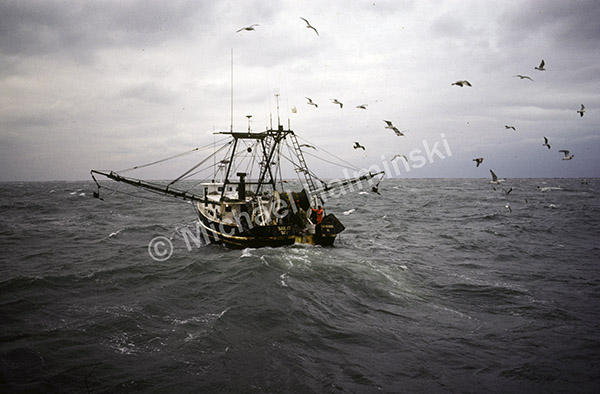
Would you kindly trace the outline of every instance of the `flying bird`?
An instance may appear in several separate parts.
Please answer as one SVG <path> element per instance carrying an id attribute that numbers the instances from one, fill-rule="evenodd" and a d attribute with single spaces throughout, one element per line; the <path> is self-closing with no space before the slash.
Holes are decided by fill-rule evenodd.
<path id="1" fill-rule="evenodd" d="M 397 128 L 398 127 L 394 126 L 392 122 L 387 120 L 383 120 L 386 124 L 385 128 L 393 130 L 397 136 L 404 136 L 404 133 Z"/>
<path id="2" fill-rule="evenodd" d="M 585 112 L 585 107 L 582 103 L 581 106 L 580 110 L 577 111 L 577 113 L 579 113 L 581 117 L 583 117 Z"/>
<path id="3" fill-rule="evenodd" d="M 513 131 L 517 131 L 516 130 L 515 126 L 509 125 L 505 125 L 505 129 L 513 129 Z"/>
<path id="4" fill-rule="evenodd" d="M 515 75 L 515 77 L 519 77 L 521 79 L 528 79 L 532 81 L 534 80 L 531 77 L 524 75 L 517 74 L 519 75 Z"/>
<path id="5" fill-rule="evenodd" d="M 542 58 L 540 65 L 536 67 L 533 67 L 537 70 L 541 71 L 545 71 L 545 62 Z"/>
<path id="6" fill-rule="evenodd" d="M 336 99 L 331 99 L 331 102 L 340 106 L 340 109 L 343 108 L 343 103 L 340 102 Z"/>
<path id="7" fill-rule="evenodd" d="M 543 146 L 547 146 L 548 150 L 549 149 L 551 148 L 551 144 L 550 146 L 549 141 L 547 137 L 544 137 L 544 142 Z"/>
<path id="8" fill-rule="evenodd" d="M 302 147 L 311 148 L 317 150 L 315 149 L 317 148 L 312 145 L 306 144 L 302 144 L 298 146 Z"/>
<path id="9" fill-rule="evenodd" d="M 309 21 L 304 18 L 301 17 L 299 18 L 306 22 L 307 26 L 306 27 L 315 31 L 315 32 L 318 36 L 319 34 L 316 28 L 313 27 L 309 22 Z"/>
<path id="10" fill-rule="evenodd" d="M 471 87 L 472 86 L 470 82 L 466 80 L 460 80 L 451 84 L 451 86 L 454 85 L 456 85 L 460 87 L 467 86 Z"/>
<path id="11" fill-rule="evenodd" d="M 361 143 L 357 142 L 354 142 L 353 148 L 356 149 L 360 149 L 358 148 L 365 150 L 365 147 L 359 144 Z"/>
<path id="12" fill-rule="evenodd" d="M 312 105 L 316 107 L 317 109 L 318 107 L 319 106 L 315 103 L 314 103 L 312 99 L 308 97 L 304 97 L 308 100 L 308 104 L 307 102 L 308 105 Z"/>
<path id="13" fill-rule="evenodd" d="M 479 166 L 483 161 L 484 160 L 483 157 L 478 157 L 480 158 L 475 158 L 472 160 L 476 162 L 476 167 L 480 167 Z"/>
<path id="14" fill-rule="evenodd" d="M 499 183 L 506 181 L 503 179 L 499 179 L 495 173 L 490 169 L 490 172 L 492 177 L 492 181 L 490 181 L 490 183 L 495 184 L 501 184 Z"/>
<path id="15" fill-rule="evenodd" d="M 367 110 L 366 109 L 368 108 L 365 108 L 369 105 L 367 104 L 364 104 L 356 106 L 356 108 L 361 109 Z"/>
<path id="16" fill-rule="evenodd" d="M 244 30 L 248 31 L 252 31 L 256 30 L 254 28 L 255 26 L 259 26 L 259 24 L 253 24 L 251 25 L 246 27 L 240 28 L 242 29 L 237 30 L 238 33 Z"/>
<path id="17" fill-rule="evenodd" d="M 509 194 L 510 194 L 513 189 L 512 187 L 508 190 L 502 189 L 502 190 L 505 194 L 505 195 L 507 202 L 505 206 L 509 211 L 509 212 L 513 212 L 512 211 L 511 207 L 508 201 Z"/>
<path id="18" fill-rule="evenodd" d="M 397 154 L 390 160 L 393 161 L 397 159 L 402 158 L 408 162 L 409 162 L 409 160 L 405 155 L 401 154 Z"/>
<path id="19" fill-rule="evenodd" d="M 574 155 L 570 155 L 570 151 L 568 150 L 560 150 L 558 151 L 564 153 L 564 158 L 563 156 L 562 160 L 570 160 L 574 158 Z"/>
<path id="20" fill-rule="evenodd" d="M 383 120 L 386 124 L 385 128 L 390 128 L 394 127 L 393 122 L 387 120 Z"/>

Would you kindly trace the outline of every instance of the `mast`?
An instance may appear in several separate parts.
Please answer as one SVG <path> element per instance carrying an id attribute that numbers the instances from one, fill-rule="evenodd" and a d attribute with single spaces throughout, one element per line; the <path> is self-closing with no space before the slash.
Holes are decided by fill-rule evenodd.
<path id="1" fill-rule="evenodd" d="M 233 132 L 233 119 L 234 115 L 233 104 L 233 96 L 234 98 L 233 91 L 233 49 L 231 49 L 231 73 L 230 71 L 231 77 L 231 103 L 230 101 L 231 115 L 230 128 L 230 132 Z"/>

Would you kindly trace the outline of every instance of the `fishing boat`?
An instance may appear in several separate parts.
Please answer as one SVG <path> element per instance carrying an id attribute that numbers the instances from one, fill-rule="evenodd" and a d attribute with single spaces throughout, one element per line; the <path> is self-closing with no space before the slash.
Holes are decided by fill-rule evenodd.
<path id="1" fill-rule="evenodd" d="M 345 228 L 335 215 L 326 211 L 325 202 L 331 194 L 357 183 L 361 183 L 383 175 L 383 171 L 377 172 L 366 172 L 349 179 L 326 182 L 317 177 L 308 167 L 304 155 L 304 149 L 315 148 L 311 145 L 299 143 L 297 135 L 290 127 L 284 128 L 279 119 L 279 103 L 276 129 L 270 126 L 263 131 L 257 132 L 251 130 L 249 115 L 247 131 L 221 131 L 213 134 L 223 136 L 224 143 L 218 148 L 213 142 L 213 152 L 175 179 L 165 184 L 122 175 L 123 171 L 91 170 L 91 176 L 99 188 L 94 197 L 100 197 L 101 186 L 96 177 L 100 175 L 115 181 L 153 192 L 191 201 L 203 231 L 212 243 L 222 244 L 232 248 L 276 247 L 297 244 L 332 246 L 336 238 Z M 297 191 L 292 190 L 292 183 L 283 177 L 284 162 L 298 176 Z M 212 173 L 208 176 L 200 176 L 201 168 L 212 160 Z M 136 169 L 156 164 L 182 155 L 175 156 L 132 168 Z M 201 148 L 195 148 L 190 152 L 198 152 Z"/>

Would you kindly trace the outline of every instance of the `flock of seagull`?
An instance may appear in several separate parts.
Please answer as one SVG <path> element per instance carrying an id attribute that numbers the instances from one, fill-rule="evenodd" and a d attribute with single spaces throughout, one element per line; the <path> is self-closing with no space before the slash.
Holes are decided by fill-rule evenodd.
<path id="1" fill-rule="evenodd" d="M 385 120 L 385 129 L 390 129 L 398 136 L 404 136 L 407 130 L 399 130 L 391 121 Z M 255 27 L 259 26 L 259 24 L 253 24 L 241 28 L 236 31 L 238 33 L 245 31 L 255 31 Z M 301 20 L 305 22 L 306 26 L 305 27 L 314 31 L 318 37 L 318 31 L 306 18 L 300 17 Z M 332 104 L 339 105 L 340 110 L 345 106 L 339 99 L 334 98 L 330 100 Z M 307 105 L 313 106 L 317 108 L 320 106 L 309 97 L 305 97 L 307 101 Z M 357 141 L 355 141 L 353 147 L 355 149 L 359 149 L 366 150 L 366 148 Z M 470 86 L 472 85 L 467 81 L 459 81 L 454 84 L 461 86 L 465 85 Z M 357 109 L 363 110 L 367 110 L 368 104 L 361 104 L 356 106 Z M 392 161 L 397 159 L 402 158 L 408 161 L 407 157 L 404 155 L 395 155 Z M 295 107 L 291 109 L 292 113 L 296 113 L 297 109 Z M 314 149 L 311 145 L 310 147 Z"/>
<path id="2" fill-rule="evenodd" d="M 493 185 L 499 185 L 506 180 L 498 177 L 491 168 L 490 171 L 491 179 L 490 183 Z M 563 153 L 563 157 L 562 160 L 572 160 L 575 156 L 568 150 L 560 150 L 557 152 Z M 512 190 L 512 186 L 509 190 L 502 189 L 505 194 L 507 202 L 505 206 L 512 213 L 511 205 L 508 202 L 508 197 Z M 461 80 L 450 84 L 462 87 L 465 86 L 472 86 L 467 80 Z M 545 62 L 542 58 L 540 65 L 533 68 L 536 70 L 541 71 L 545 71 Z M 484 159 L 483 157 L 475 157 L 473 160 L 478 168 Z M 514 76 L 522 80 L 525 79 L 532 81 L 534 80 L 526 75 L 518 74 Z M 542 146 L 552 149 L 548 138 L 544 136 L 544 142 Z M 583 118 L 585 111 L 585 107 L 582 103 L 580 109 L 576 111 Z M 516 127 L 511 125 L 505 125 L 505 129 L 511 129 L 516 132 Z M 494 186 L 491 187 L 495 190 Z"/>
<path id="3" fill-rule="evenodd" d="M 255 27 L 260 25 L 258 24 L 251 24 L 251 25 L 244 27 L 241 28 L 237 30 L 237 33 L 244 31 L 255 31 Z M 306 28 L 308 28 L 314 31 L 317 35 L 318 36 L 319 34 L 316 28 L 312 26 L 308 20 L 302 17 L 300 17 L 306 24 Z"/>
<path id="4" fill-rule="evenodd" d="M 471 82 L 464 80 L 460 80 L 450 84 L 452 85 L 461 86 L 459 87 L 467 86 L 472 87 Z M 571 154 L 569 150 L 559 150 L 559 152 L 564 154 L 563 160 L 570 160 L 574 158 L 574 154 Z M 490 169 L 492 179 L 489 183 L 496 184 L 500 184 L 503 180 L 498 178 L 494 172 Z M 536 70 L 541 71 L 545 71 L 545 62 L 542 58 L 540 65 L 533 68 Z M 477 168 L 484 161 L 483 157 L 478 157 L 473 159 Z M 544 136 L 544 143 L 541 145 L 550 149 L 552 148 L 547 137 Z M 585 107 L 582 103 L 580 109 L 576 112 L 583 118 L 585 111 Z M 527 79 L 533 81 L 533 79 L 526 75 L 518 74 L 514 76 L 522 79 L 520 80 Z M 516 127 L 511 125 L 505 125 L 505 129 L 511 129 L 516 132 Z"/>
<path id="5" fill-rule="evenodd" d="M 390 121 L 384 119 L 385 124 L 385 128 L 393 131 L 395 135 L 400 137 L 405 135 L 406 130 L 400 130 Z M 494 185 L 499 185 L 506 180 L 500 178 L 490 169 L 491 179 L 490 183 Z M 466 87 L 472 87 L 472 84 L 467 80 L 458 80 L 450 84 L 451 86 Z M 575 156 L 568 150 L 558 150 L 565 155 L 561 160 L 571 160 Z M 301 17 L 299 18 L 306 23 L 305 27 L 314 31 L 318 37 L 318 30 L 306 19 Z M 244 31 L 254 31 L 259 24 L 254 24 L 240 28 L 237 33 Z M 534 67 L 535 70 L 541 71 L 545 71 L 546 62 L 542 59 L 539 65 Z M 523 80 L 535 81 L 529 75 L 518 74 L 513 76 Z M 484 162 L 484 157 L 478 157 L 473 159 L 477 168 Z M 353 145 L 353 149 L 360 149 L 365 150 L 367 149 L 356 140 Z M 305 97 L 308 105 L 318 108 L 318 104 L 308 97 Z M 344 107 L 343 103 L 337 99 L 330 99 L 332 104 L 339 105 L 340 110 Z M 583 118 L 585 111 L 585 107 L 583 103 L 577 112 Z M 409 161 L 405 155 L 397 154 L 391 160 L 403 159 Z M 541 145 L 551 149 L 550 143 L 547 137 L 543 136 L 545 142 Z M 357 109 L 366 110 L 368 105 L 366 104 L 361 104 L 356 106 Z M 516 131 L 516 127 L 512 125 L 505 125 L 505 129 Z M 507 200 L 512 188 L 508 190 L 503 190 L 506 196 Z M 304 147 L 316 149 L 313 145 L 303 144 Z M 510 206 L 507 202 L 506 208 L 512 211 Z M 297 111 L 294 107 L 291 112 L 295 113 Z"/>

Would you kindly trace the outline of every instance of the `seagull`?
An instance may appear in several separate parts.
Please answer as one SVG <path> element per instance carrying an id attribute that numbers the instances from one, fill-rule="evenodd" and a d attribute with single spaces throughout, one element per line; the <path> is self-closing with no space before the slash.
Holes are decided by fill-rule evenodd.
<path id="1" fill-rule="evenodd" d="M 369 105 L 367 104 L 364 104 L 356 106 L 356 108 L 361 109 L 367 110 L 366 109 L 368 108 L 365 108 Z"/>
<path id="2" fill-rule="evenodd" d="M 509 211 L 511 214 L 512 210 L 512 209 L 508 201 L 509 194 L 510 194 L 513 189 L 512 187 L 508 190 L 502 189 L 502 190 L 505 194 L 505 195 L 507 202 L 505 206 Z"/>
<path id="3" fill-rule="evenodd" d="M 534 80 L 531 77 L 524 75 L 517 74 L 519 75 L 515 75 L 515 77 L 519 77 L 521 79 L 528 79 L 532 81 Z"/>
<path id="4" fill-rule="evenodd" d="M 248 31 L 252 31 L 256 30 L 254 28 L 255 26 L 259 26 L 259 24 L 253 24 L 251 25 L 246 27 L 240 28 L 242 29 L 237 30 L 238 33 L 244 30 Z"/>
<path id="5" fill-rule="evenodd" d="M 406 131 L 401 131 L 394 126 L 394 127 L 389 128 L 394 131 L 397 136 L 402 136 L 406 135 L 403 133 Z"/>
<path id="6" fill-rule="evenodd" d="M 579 113 L 582 118 L 584 116 L 585 108 L 585 107 L 582 103 L 581 106 L 580 110 L 577 111 L 577 113 Z"/>
<path id="7" fill-rule="evenodd" d="M 316 150 L 316 147 L 313 146 L 308 144 L 302 144 L 298 146 L 302 147 L 311 148 Z"/>
<path id="8" fill-rule="evenodd" d="M 490 169 L 490 172 L 492 177 L 492 181 L 490 181 L 490 183 L 495 184 L 501 184 L 499 183 L 506 181 L 503 179 L 498 179 L 497 175 Z"/>
<path id="9" fill-rule="evenodd" d="M 340 106 L 340 110 L 343 106 L 343 103 L 340 102 L 336 99 L 331 99 L 331 102 L 335 104 L 337 104 Z"/>
<path id="10" fill-rule="evenodd" d="M 392 130 L 394 130 L 394 134 L 395 132 L 398 137 L 404 137 L 404 133 L 405 133 L 409 130 L 403 130 L 401 131 L 394 127 L 392 127 Z"/>
<path id="11" fill-rule="evenodd" d="M 394 126 L 392 122 L 387 120 L 383 120 L 386 124 L 385 128 L 393 130 L 397 136 L 404 136 L 404 133 L 400 131 L 397 127 Z"/>
<path id="12" fill-rule="evenodd" d="M 560 150 L 558 151 L 564 153 L 564 156 L 562 160 L 570 160 L 574 158 L 574 155 L 570 155 L 570 151 L 568 150 Z"/>
<path id="13" fill-rule="evenodd" d="M 342 212 L 344 213 L 343 214 L 347 216 L 356 211 L 356 209 L 351 209 L 347 211 Z"/>
<path id="14" fill-rule="evenodd" d="M 383 178 L 380 178 L 377 184 L 373 186 L 372 187 L 371 191 L 379 195 L 381 194 L 378 189 L 379 185 L 381 182 Z"/>
<path id="15" fill-rule="evenodd" d="M 466 80 L 460 80 L 450 84 L 452 85 L 456 85 L 461 87 L 465 86 L 465 85 L 470 87 L 472 86 L 470 82 Z"/>
<path id="16" fill-rule="evenodd" d="M 476 167 L 480 167 L 479 166 L 483 161 L 484 160 L 483 157 L 478 157 L 480 158 L 475 158 L 472 160 L 476 162 Z"/>
<path id="17" fill-rule="evenodd" d="M 541 71 L 545 71 L 545 62 L 542 58 L 540 65 L 536 67 L 533 67 L 537 70 Z"/>
<path id="18" fill-rule="evenodd" d="M 390 160 L 393 161 L 397 159 L 402 158 L 408 162 L 409 162 L 409 160 L 405 155 L 401 154 L 397 154 Z"/>
<path id="19" fill-rule="evenodd" d="M 505 129 L 513 129 L 515 132 L 516 130 L 515 126 L 509 125 L 505 125 Z"/>
<path id="20" fill-rule="evenodd" d="M 548 149 L 552 148 L 551 147 L 549 143 L 549 139 L 548 141 L 547 137 L 544 137 L 544 142 L 543 146 L 547 146 Z"/>
<path id="21" fill-rule="evenodd" d="M 317 109 L 318 107 L 319 106 L 315 103 L 314 103 L 312 99 L 308 97 L 304 97 L 308 100 L 308 103 L 307 104 L 315 106 Z"/>
<path id="22" fill-rule="evenodd" d="M 319 34 L 316 28 L 313 27 L 309 22 L 309 21 L 304 18 L 301 17 L 299 18 L 306 22 L 307 26 L 306 27 L 315 31 L 315 32 L 318 36 Z"/>
<path id="23" fill-rule="evenodd" d="M 386 128 L 390 129 L 394 127 L 393 123 L 392 122 L 387 120 L 383 120 L 386 124 L 385 128 Z"/>
<path id="24" fill-rule="evenodd" d="M 354 142 L 353 148 L 356 149 L 360 149 L 358 148 L 365 150 L 365 147 L 359 144 L 361 143 L 357 142 Z"/>

